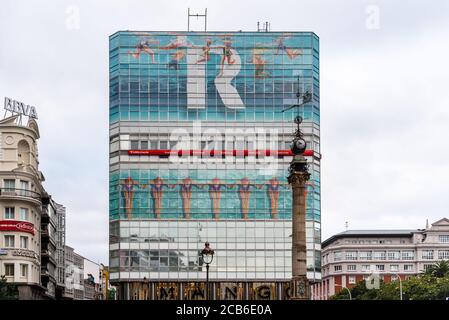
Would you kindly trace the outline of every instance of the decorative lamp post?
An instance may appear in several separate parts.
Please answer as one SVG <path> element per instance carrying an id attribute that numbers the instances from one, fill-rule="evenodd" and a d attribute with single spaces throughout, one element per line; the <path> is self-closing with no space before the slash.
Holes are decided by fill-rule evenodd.
<path id="1" fill-rule="evenodd" d="M 204 249 L 201 252 L 202 259 L 203 261 L 206 265 L 206 297 L 209 301 L 210 300 L 209 291 L 209 266 L 212 261 L 213 261 L 214 251 L 210 246 L 209 242 L 206 242 L 205 245 Z"/>
<path id="2" fill-rule="evenodd" d="M 291 298 L 295 300 L 310 300 L 310 292 L 309 283 L 307 277 L 307 259 L 306 236 L 306 183 L 310 178 L 307 161 L 303 155 L 306 149 L 306 142 L 300 129 L 300 125 L 303 121 L 302 117 L 298 115 L 294 120 L 297 126 L 291 146 L 291 150 L 293 154 L 293 158 L 290 164 L 289 170 L 288 181 L 292 188 L 292 267 Z M 296 104 L 284 110 L 285 111 L 294 107 L 298 108 L 304 104 L 311 101 L 312 95 L 308 92 L 301 94 L 299 91 L 299 77 L 298 79 L 298 91 L 296 95 L 298 100 Z"/>

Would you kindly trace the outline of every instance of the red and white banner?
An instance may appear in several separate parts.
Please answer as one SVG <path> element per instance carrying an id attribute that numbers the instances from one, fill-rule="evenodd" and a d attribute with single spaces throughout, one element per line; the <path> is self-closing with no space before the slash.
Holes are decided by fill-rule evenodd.
<path id="1" fill-rule="evenodd" d="M 208 156 L 259 156 L 294 156 L 291 150 L 227 150 L 165 150 L 153 149 L 151 150 L 128 150 L 128 155 L 142 155 L 165 156 Z M 307 150 L 304 152 L 304 156 L 313 156 L 321 158 L 319 154 L 316 153 L 312 150 Z"/>
<path id="2" fill-rule="evenodd" d="M 33 235 L 34 235 L 34 225 L 31 223 L 22 221 L 12 220 L 0 220 L 0 231 L 8 231 L 25 232 L 29 233 Z"/>

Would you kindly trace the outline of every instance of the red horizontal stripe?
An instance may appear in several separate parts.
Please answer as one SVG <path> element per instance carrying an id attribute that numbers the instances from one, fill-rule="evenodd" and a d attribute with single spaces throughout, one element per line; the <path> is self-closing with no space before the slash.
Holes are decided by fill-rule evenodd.
<path id="1" fill-rule="evenodd" d="M 291 150 L 228 150 L 165 150 L 154 149 L 150 150 L 128 150 L 128 155 L 142 155 L 165 156 L 177 155 L 180 156 L 184 155 L 197 156 L 292 156 L 293 154 Z M 315 154 L 313 150 L 307 150 L 304 152 L 304 156 L 313 156 L 315 155 L 319 157 L 319 154 Z"/>
<path id="2" fill-rule="evenodd" d="M 0 231 L 7 231 L 26 232 L 31 234 L 34 235 L 34 225 L 31 223 L 23 221 L 11 220 L 1 220 L 0 223 Z"/>

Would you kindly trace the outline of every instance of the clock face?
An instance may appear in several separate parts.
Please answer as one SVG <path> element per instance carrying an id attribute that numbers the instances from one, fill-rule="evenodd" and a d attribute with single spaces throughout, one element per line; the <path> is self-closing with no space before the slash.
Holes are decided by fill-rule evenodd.
<path id="1" fill-rule="evenodd" d="M 296 155 L 303 154 L 306 149 L 306 144 L 305 140 L 301 139 L 294 139 L 291 144 L 291 148 L 292 152 Z"/>
<path id="2" fill-rule="evenodd" d="M 306 148 L 306 144 L 305 140 L 301 139 L 300 139 L 296 141 L 296 148 L 300 150 L 304 150 L 304 152 Z"/>

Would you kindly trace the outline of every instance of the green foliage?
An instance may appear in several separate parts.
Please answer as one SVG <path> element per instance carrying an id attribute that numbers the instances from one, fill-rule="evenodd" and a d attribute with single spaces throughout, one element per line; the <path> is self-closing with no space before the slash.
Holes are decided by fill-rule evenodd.
<path id="1" fill-rule="evenodd" d="M 0 300 L 17 300 L 18 298 L 18 290 L 16 285 L 7 282 L 6 276 L 2 275 L 0 277 Z"/>
<path id="2" fill-rule="evenodd" d="M 425 275 L 441 278 L 447 276 L 449 276 L 449 261 L 447 260 L 443 260 L 437 262 L 429 268 L 426 270 Z"/>
<path id="3" fill-rule="evenodd" d="M 449 295 L 449 275 L 442 277 L 436 277 L 426 274 L 425 274 L 420 277 L 414 277 L 409 280 L 404 282 L 404 300 L 445 300 Z"/>
<path id="4" fill-rule="evenodd" d="M 380 287 L 376 295 L 376 300 L 400 300 L 400 284 L 399 280 L 398 280 L 387 283 L 381 283 Z M 403 280 L 403 284 L 404 286 L 404 282 Z"/>
<path id="5" fill-rule="evenodd" d="M 114 288 L 110 289 L 109 288 L 108 293 L 107 300 L 115 300 L 115 292 L 116 292 Z"/>
<path id="6" fill-rule="evenodd" d="M 354 300 L 368 300 L 375 299 L 378 290 L 375 289 L 371 290 L 367 289 L 365 282 L 366 281 L 359 281 L 355 286 L 350 289 L 352 298 Z M 331 297 L 332 300 L 349 300 L 349 294 L 347 290 L 343 289 L 337 294 Z"/>

